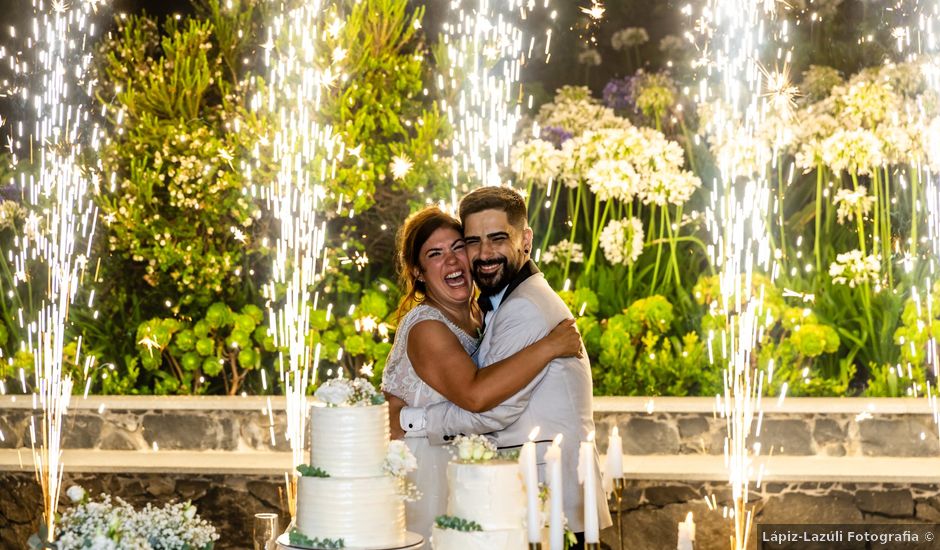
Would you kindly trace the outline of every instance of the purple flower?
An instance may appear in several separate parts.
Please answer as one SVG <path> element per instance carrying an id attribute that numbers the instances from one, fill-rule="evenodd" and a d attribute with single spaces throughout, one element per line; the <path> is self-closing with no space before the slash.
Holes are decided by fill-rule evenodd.
<path id="1" fill-rule="evenodd" d="M 541 129 L 540 138 L 554 145 L 558 149 L 560 149 L 563 143 L 573 137 L 572 133 L 560 127 L 546 126 Z"/>
<path id="2" fill-rule="evenodd" d="M 633 110 L 635 106 L 635 100 L 633 96 L 634 82 L 635 77 L 624 77 L 612 79 L 608 82 L 603 89 L 603 99 L 606 106 L 612 109 L 620 111 L 627 110 Z"/>

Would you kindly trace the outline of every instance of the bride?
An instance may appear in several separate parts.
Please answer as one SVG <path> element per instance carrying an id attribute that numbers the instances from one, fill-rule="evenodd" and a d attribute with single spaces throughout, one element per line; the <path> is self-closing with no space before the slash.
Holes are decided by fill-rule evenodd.
<path id="1" fill-rule="evenodd" d="M 472 360 L 480 341 L 483 315 L 474 298 L 474 286 L 460 222 L 433 205 L 410 216 L 399 230 L 397 248 L 399 279 L 405 295 L 398 308 L 399 323 L 394 343 L 384 370 L 382 388 L 389 402 L 393 439 L 405 436 L 398 419 L 402 406 L 424 406 L 447 400 L 471 412 L 483 412 L 497 406 L 523 388 L 553 359 L 579 355 L 582 341 L 571 319 L 562 322 L 548 335 L 512 356 L 484 369 L 478 369 Z M 435 517 L 445 514 L 447 492 L 446 465 L 451 457 L 446 447 L 432 446 L 421 432 L 409 432 L 405 442 L 417 458 L 418 468 L 410 477 L 422 494 L 420 500 L 406 504 L 408 529 L 429 538 Z"/>

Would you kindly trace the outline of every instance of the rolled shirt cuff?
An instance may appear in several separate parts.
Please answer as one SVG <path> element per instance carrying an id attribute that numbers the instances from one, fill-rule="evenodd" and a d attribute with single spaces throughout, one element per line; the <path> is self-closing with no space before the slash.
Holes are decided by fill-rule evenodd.
<path id="1" fill-rule="evenodd" d="M 400 412 L 399 418 L 402 429 L 407 433 L 413 432 L 424 431 L 427 421 L 426 409 L 422 407 L 403 407 Z"/>

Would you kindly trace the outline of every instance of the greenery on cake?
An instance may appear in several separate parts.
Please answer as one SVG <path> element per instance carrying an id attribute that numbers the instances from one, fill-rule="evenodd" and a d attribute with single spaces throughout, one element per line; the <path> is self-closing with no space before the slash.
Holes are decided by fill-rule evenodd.
<path id="1" fill-rule="evenodd" d="M 300 546 L 304 547 L 328 550 L 345 548 L 345 544 L 344 539 L 310 538 L 305 535 L 297 529 L 292 529 L 289 533 L 289 543 L 293 546 Z"/>
<path id="2" fill-rule="evenodd" d="M 296 469 L 303 477 L 312 477 L 327 478 L 331 476 L 327 472 L 320 468 L 305 464 L 302 464 L 296 467 Z"/>
<path id="3" fill-rule="evenodd" d="M 379 405 L 385 402 L 384 394 L 379 393 L 368 379 L 362 378 L 349 379 L 343 378 L 334 378 L 322 383 L 315 392 L 316 398 L 330 407 L 338 407 Z"/>
<path id="4" fill-rule="evenodd" d="M 442 529 L 447 529 L 466 532 L 482 531 L 482 527 L 476 522 L 453 516 L 442 515 L 435 518 L 435 522 L 436 526 Z"/>
<path id="5" fill-rule="evenodd" d="M 456 451 L 456 457 L 459 462 L 469 463 L 482 462 L 488 461 L 498 457 L 498 453 L 496 447 L 489 439 L 482 435 L 474 435 L 467 436 L 463 435 L 455 438 L 451 444 Z"/>

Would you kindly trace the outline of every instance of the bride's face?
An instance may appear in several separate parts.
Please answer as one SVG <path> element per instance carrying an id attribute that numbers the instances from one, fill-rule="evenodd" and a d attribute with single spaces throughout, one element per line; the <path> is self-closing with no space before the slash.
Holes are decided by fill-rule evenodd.
<path id="1" fill-rule="evenodd" d="M 472 282 L 466 248 L 462 234 L 452 228 L 442 227 L 433 232 L 426 242 L 422 245 L 419 256 L 421 270 L 416 276 L 425 282 L 429 297 L 441 303 L 466 303 L 472 295 Z"/>

